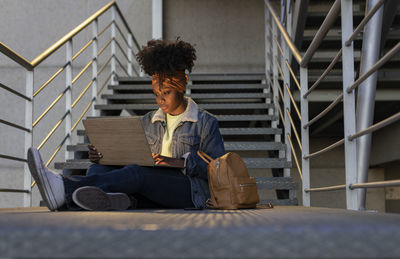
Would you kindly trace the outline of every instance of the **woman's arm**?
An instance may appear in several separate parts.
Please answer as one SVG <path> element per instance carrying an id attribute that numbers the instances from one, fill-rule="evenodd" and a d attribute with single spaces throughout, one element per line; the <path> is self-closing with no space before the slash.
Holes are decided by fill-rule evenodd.
<path id="1" fill-rule="evenodd" d="M 219 130 L 218 121 L 213 117 L 208 120 L 204 128 L 201 132 L 201 141 L 199 147 L 199 149 L 209 155 L 213 158 L 219 157 L 225 154 L 225 150 L 223 140 Z M 191 151 L 186 160 L 186 174 L 190 176 L 196 176 L 206 180 L 208 180 L 207 170 L 208 164 L 203 161 L 197 154 L 198 153 Z"/>

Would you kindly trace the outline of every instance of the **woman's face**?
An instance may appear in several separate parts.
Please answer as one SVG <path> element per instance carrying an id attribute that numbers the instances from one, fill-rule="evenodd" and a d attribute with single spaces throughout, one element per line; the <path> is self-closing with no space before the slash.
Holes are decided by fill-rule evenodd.
<path id="1" fill-rule="evenodd" d="M 160 90 L 157 84 L 155 87 L 153 84 L 153 92 L 155 95 L 156 100 L 157 104 L 162 110 L 165 113 L 167 113 L 171 115 L 178 115 L 184 112 L 185 108 L 183 94 L 180 93 L 175 89 L 168 86 L 162 86 Z"/>

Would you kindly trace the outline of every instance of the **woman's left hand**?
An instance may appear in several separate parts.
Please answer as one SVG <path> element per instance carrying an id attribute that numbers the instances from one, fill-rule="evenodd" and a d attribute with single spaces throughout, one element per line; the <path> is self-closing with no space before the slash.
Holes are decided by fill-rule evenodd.
<path id="1" fill-rule="evenodd" d="M 163 156 L 159 154 L 152 153 L 153 157 L 154 160 L 156 165 L 165 165 L 173 167 L 184 168 L 184 159 L 175 158 L 167 157 Z"/>

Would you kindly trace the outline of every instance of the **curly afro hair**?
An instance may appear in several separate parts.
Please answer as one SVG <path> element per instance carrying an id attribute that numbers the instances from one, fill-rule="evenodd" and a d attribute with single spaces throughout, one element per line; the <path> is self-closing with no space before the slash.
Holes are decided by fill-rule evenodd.
<path id="1" fill-rule="evenodd" d="M 147 46 L 142 46 L 142 50 L 136 54 L 137 59 L 141 67 L 145 73 L 151 76 L 155 73 L 169 74 L 173 74 L 179 71 L 183 71 L 187 70 L 191 72 L 194 65 L 194 60 L 196 60 L 196 51 L 190 43 L 182 41 L 178 37 L 176 40 L 171 42 L 166 40 L 151 40 L 147 42 Z"/>

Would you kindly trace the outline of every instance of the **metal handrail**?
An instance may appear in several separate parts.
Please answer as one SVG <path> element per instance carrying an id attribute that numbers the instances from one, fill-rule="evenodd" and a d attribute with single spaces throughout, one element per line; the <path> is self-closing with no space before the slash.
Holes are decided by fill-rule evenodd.
<path id="1" fill-rule="evenodd" d="M 110 56 L 110 57 L 102 66 L 97 73 L 98 76 L 105 68 L 109 63 L 111 60 L 113 56 Z"/>
<path id="2" fill-rule="evenodd" d="M 118 24 L 114 22 L 115 25 L 117 29 L 118 30 L 121 37 L 123 39 L 127 46 L 129 46 L 128 40 L 126 38 L 123 33 Z"/>
<path id="3" fill-rule="evenodd" d="M 110 45 L 113 40 L 113 38 L 111 39 L 98 51 L 97 56 L 100 56 L 106 48 Z"/>
<path id="4" fill-rule="evenodd" d="M 291 149 L 292 154 L 293 152 L 293 157 L 294 157 L 297 168 L 301 179 L 302 181 L 303 176 L 302 171 L 299 164 L 296 153 L 293 146 L 290 135 L 288 133 L 287 136 Z"/>
<path id="5" fill-rule="evenodd" d="M 91 39 L 72 57 L 72 61 L 73 61 L 84 51 L 93 43 L 95 39 Z"/>
<path id="6" fill-rule="evenodd" d="M 7 56 L 13 60 L 27 69 L 28 71 L 32 71 L 33 69 L 33 67 L 31 63 L 22 56 L 4 44 L 5 43 L 0 42 L 0 52 Z"/>
<path id="7" fill-rule="evenodd" d="M 11 160 L 23 162 L 27 162 L 27 159 L 23 158 L 20 158 L 12 156 L 0 154 L 0 158 Z"/>
<path id="8" fill-rule="evenodd" d="M 71 108 L 74 108 L 75 106 L 80 100 L 90 87 L 93 84 L 94 80 L 93 78 L 85 87 L 81 93 L 71 105 Z"/>
<path id="9" fill-rule="evenodd" d="M 380 129 L 397 121 L 400 120 L 400 112 L 397 113 L 391 116 L 380 122 L 373 125 L 348 137 L 348 140 L 352 141 L 354 139 L 367 134 L 375 131 Z"/>
<path id="10" fill-rule="evenodd" d="M 45 138 L 44 138 L 37 148 L 39 151 L 43 146 L 54 133 L 64 120 L 67 116 L 69 113 L 70 115 L 70 111 L 69 109 L 55 125 Z"/>
<path id="11" fill-rule="evenodd" d="M 328 74 L 333 68 L 339 60 L 342 55 L 342 49 L 340 49 L 340 50 L 336 55 L 335 57 L 326 69 L 322 74 L 317 80 L 308 90 L 303 96 L 303 98 L 306 98 L 320 83 Z"/>
<path id="12" fill-rule="evenodd" d="M 301 92 L 301 87 L 294 73 L 294 72 L 291 67 L 289 63 L 288 64 L 288 60 L 285 60 L 285 62 L 289 70 L 291 75 L 292 75 L 293 80 L 294 80 L 296 85 Z"/>
<path id="13" fill-rule="evenodd" d="M 353 189 L 364 188 L 372 188 L 387 187 L 396 186 L 400 186 L 400 180 L 388 180 L 386 181 L 380 181 L 364 183 L 353 184 L 349 185 L 349 189 Z"/>
<path id="14" fill-rule="evenodd" d="M 45 166 L 48 167 L 49 165 L 55 157 L 59 151 L 66 141 L 70 136 L 71 135 L 67 134 L 62 141 L 55 151 L 50 158 L 46 163 Z M 34 185 L 34 183 L 31 184 Z"/>
<path id="15" fill-rule="evenodd" d="M 299 119 L 301 120 L 301 115 L 298 108 L 296 103 L 295 102 L 294 98 L 289 88 L 288 84 L 285 85 L 285 86 L 291 101 L 292 101 L 292 103 L 294 107 Z"/>
<path id="16" fill-rule="evenodd" d="M 109 80 L 113 74 L 114 73 L 110 73 L 108 77 L 107 77 L 105 81 L 101 87 L 97 92 L 97 95 L 101 94 L 100 93 L 107 84 Z"/>
<path id="17" fill-rule="evenodd" d="M 285 120 L 283 115 L 282 110 L 279 104 L 279 101 L 276 96 L 275 101 L 276 101 L 279 112 L 280 117 L 283 123 L 285 124 Z"/>
<path id="18" fill-rule="evenodd" d="M 295 134 L 296 139 L 298 143 L 300 149 L 302 152 L 302 145 L 297 131 L 292 118 L 290 114 L 289 109 L 286 109 L 286 112 L 288 116 L 290 122 L 292 126 L 293 131 Z"/>
<path id="19" fill-rule="evenodd" d="M 275 57 L 275 60 L 279 71 L 281 75 L 282 80 L 284 77 L 284 73 L 280 65 L 279 64 L 278 59 L 277 61 L 277 57 Z"/>
<path id="20" fill-rule="evenodd" d="M 118 58 L 117 56 L 114 56 L 115 59 L 120 66 L 126 74 L 128 77 L 129 75 L 129 73 L 128 72 L 121 62 Z"/>
<path id="21" fill-rule="evenodd" d="M 299 64 L 302 62 L 302 58 L 299 51 L 298 51 L 296 47 L 289 36 L 286 31 L 277 17 L 276 13 L 271 5 L 270 6 L 269 0 L 264 0 L 264 1 L 276 24 L 288 46 L 294 56 L 296 60 Z"/>
<path id="22" fill-rule="evenodd" d="M 139 51 L 141 49 L 140 46 L 137 41 L 136 38 L 135 38 L 133 33 L 127 22 L 122 14 L 122 13 L 118 5 L 115 2 L 116 11 L 118 12 L 119 16 L 124 24 L 126 29 L 127 29 L 130 34 L 131 34 L 133 41 Z"/>
<path id="23" fill-rule="evenodd" d="M 108 24 L 98 33 L 97 38 L 99 38 L 111 25 L 115 22 L 112 21 Z"/>
<path id="24" fill-rule="evenodd" d="M 398 42 L 395 46 L 380 59 L 366 72 L 357 79 L 352 85 L 347 88 L 347 93 L 349 93 L 358 86 L 367 78 L 373 73 L 379 69 L 382 66 L 393 56 L 400 50 L 400 42 Z"/>
<path id="25" fill-rule="evenodd" d="M 0 119 L 0 123 L 16 128 L 27 132 L 31 132 L 31 130 L 29 129 L 16 124 L 5 120 Z"/>
<path id="26" fill-rule="evenodd" d="M 30 190 L 16 189 L 5 188 L 1 188 L 0 191 L 1 192 L 7 192 L 22 193 L 28 193 L 28 194 L 32 192 Z"/>
<path id="27" fill-rule="evenodd" d="M 2 84 L 1 82 L 0 84 L 0 88 L 2 88 L 7 91 L 26 100 L 31 102 L 32 100 L 32 99 L 26 96 L 11 88 Z"/>
<path id="28" fill-rule="evenodd" d="M 126 54 L 122 47 L 119 43 L 118 41 L 115 41 L 116 44 L 122 53 L 124 57 L 125 57 L 128 62 L 129 60 L 128 55 Z"/>
<path id="29" fill-rule="evenodd" d="M 309 62 L 319 46 L 338 16 L 340 12 L 341 4 L 341 0 L 335 0 L 335 1 L 316 34 L 313 39 L 311 43 L 306 51 L 300 64 L 300 66 L 304 67 L 308 65 Z"/>
<path id="30" fill-rule="evenodd" d="M 71 129 L 71 132 L 74 131 L 74 130 L 78 124 L 82 119 L 83 117 L 86 113 L 92 104 L 95 99 L 96 101 L 96 97 L 93 97 L 93 98 L 88 104 L 85 108 L 83 112 L 81 114 L 78 119 L 75 123 Z"/>
<path id="31" fill-rule="evenodd" d="M 310 188 L 303 190 L 306 192 L 313 192 L 330 191 L 341 190 L 346 189 L 346 185 L 336 185 L 334 186 L 323 187 L 315 188 Z"/>
<path id="32" fill-rule="evenodd" d="M 80 78 L 87 69 L 91 66 L 94 61 L 92 58 L 85 66 L 75 77 L 72 81 L 72 85 Z"/>
<path id="33" fill-rule="evenodd" d="M 373 8 L 371 8 L 371 9 L 363 19 L 354 31 L 353 33 L 345 43 L 346 46 L 349 46 L 354 39 L 357 35 L 364 27 L 367 23 L 379 9 L 383 4 L 385 0 L 380 0 L 379 2 L 375 4 Z"/>
<path id="34" fill-rule="evenodd" d="M 70 62 L 68 62 L 54 74 L 43 84 L 42 85 L 33 95 L 33 97 L 34 97 L 39 93 L 57 77 L 67 66 L 68 64 L 69 66 Z"/>
<path id="35" fill-rule="evenodd" d="M 317 156 L 326 152 L 339 146 L 344 144 L 344 139 L 342 139 L 329 146 L 320 150 L 320 151 L 315 152 L 308 155 L 304 156 L 305 159 L 307 159 Z"/>
<path id="36" fill-rule="evenodd" d="M 96 19 L 104 13 L 114 5 L 117 6 L 117 5 L 114 0 L 110 2 L 83 22 L 75 28 L 68 33 L 58 41 L 51 46 L 46 50 L 34 59 L 31 62 L 31 66 L 35 67 L 45 60 L 45 59 L 71 39 L 77 34 L 84 29 Z"/>
<path id="37" fill-rule="evenodd" d="M 305 123 L 304 128 L 306 128 L 313 124 L 314 123 L 321 118 L 331 110 L 339 103 L 342 101 L 343 97 L 343 93 L 341 93 L 332 103 L 319 114 L 316 116 L 306 124 Z"/>
<path id="38" fill-rule="evenodd" d="M 70 88 L 71 87 L 66 87 L 63 92 L 56 97 L 56 98 L 45 110 L 35 121 L 32 125 L 32 127 L 35 127 L 38 123 L 52 108 L 65 94 Z"/>

